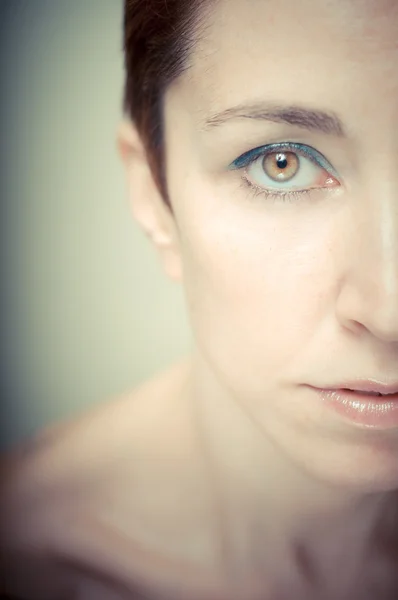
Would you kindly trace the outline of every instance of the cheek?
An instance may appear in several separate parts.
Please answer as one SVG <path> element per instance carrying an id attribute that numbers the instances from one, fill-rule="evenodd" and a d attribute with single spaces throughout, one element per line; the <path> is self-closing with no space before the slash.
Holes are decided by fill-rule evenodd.
<path id="1" fill-rule="evenodd" d="M 217 199 L 207 195 L 207 201 L 193 202 L 182 216 L 181 222 L 185 290 L 193 329 L 198 344 L 213 364 L 217 363 L 224 372 L 234 372 L 238 381 L 250 379 L 253 385 L 263 385 L 264 373 L 274 373 L 283 369 L 296 357 L 313 331 L 321 309 L 319 290 L 325 288 L 324 258 L 316 236 L 307 234 L 314 228 L 302 223 L 300 228 L 288 208 L 270 211 L 263 205 L 254 211 L 243 204 L 239 206 L 223 204 L 218 197 L 219 208 L 215 208 Z"/>

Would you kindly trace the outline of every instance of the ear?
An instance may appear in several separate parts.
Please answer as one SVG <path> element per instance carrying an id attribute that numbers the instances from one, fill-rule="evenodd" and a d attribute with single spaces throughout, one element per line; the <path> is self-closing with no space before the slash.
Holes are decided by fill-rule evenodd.
<path id="1" fill-rule="evenodd" d="M 174 216 L 162 196 L 154 180 L 147 158 L 146 152 L 136 127 L 130 121 L 126 120 L 121 123 L 118 130 L 117 139 L 118 151 L 125 168 L 128 190 L 129 200 L 134 217 L 145 233 L 152 241 L 158 252 L 167 275 L 174 280 L 181 280 L 182 272 L 179 238 Z"/>

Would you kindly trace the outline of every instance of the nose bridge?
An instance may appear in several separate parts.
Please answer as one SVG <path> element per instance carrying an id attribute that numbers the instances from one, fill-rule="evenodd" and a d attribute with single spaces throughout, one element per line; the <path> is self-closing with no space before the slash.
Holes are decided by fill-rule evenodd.
<path id="1" fill-rule="evenodd" d="M 353 244 L 349 251 L 352 277 L 350 285 L 355 287 L 355 292 L 357 316 L 351 315 L 353 319 L 360 322 L 377 336 L 386 340 L 398 342 L 398 171 L 396 167 L 398 156 L 394 166 L 391 160 L 383 160 L 380 155 L 381 162 L 376 177 L 364 179 L 364 189 L 359 193 L 352 205 L 354 213 Z"/>
<path id="2" fill-rule="evenodd" d="M 382 186 L 382 193 L 384 188 L 384 193 L 381 194 L 380 201 L 375 203 L 379 210 L 375 210 L 378 217 L 376 221 L 376 231 L 379 231 L 380 241 L 380 266 L 382 278 L 386 291 L 395 296 L 398 305 L 398 176 L 395 181 L 392 179 L 386 182 L 386 186 Z"/>
<path id="3" fill-rule="evenodd" d="M 395 37 L 391 53 L 380 62 L 381 55 L 373 54 L 374 62 L 370 61 L 374 68 L 369 70 L 371 86 L 368 79 L 357 91 L 360 101 L 358 109 L 353 119 L 358 125 L 357 149 L 355 164 L 355 180 L 347 191 L 347 199 L 350 225 L 344 232 L 343 262 L 342 277 L 338 293 L 337 312 L 339 318 L 348 328 L 360 323 L 379 339 L 389 343 L 394 342 L 394 349 L 398 350 L 398 99 L 397 47 Z"/>
<path id="4" fill-rule="evenodd" d="M 373 151 L 366 150 L 366 154 L 363 158 L 360 170 L 360 186 L 354 203 L 359 225 L 358 232 L 362 239 L 362 250 L 370 253 L 369 260 L 377 261 L 381 280 L 390 287 L 394 284 L 397 269 L 398 251 L 398 136 L 393 134 L 396 127 L 391 127 L 392 123 L 389 118 L 386 127 L 380 127 L 378 135 L 374 130 L 373 140 L 375 144 Z M 394 118 L 393 123 L 398 123 Z"/>

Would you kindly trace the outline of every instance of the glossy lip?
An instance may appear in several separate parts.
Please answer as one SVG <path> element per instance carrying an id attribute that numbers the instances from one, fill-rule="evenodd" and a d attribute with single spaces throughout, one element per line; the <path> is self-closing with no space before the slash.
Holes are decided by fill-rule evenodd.
<path id="1" fill-rule="evenodd" d="M 353 424 L 368 428 L 381 430 L 398 429 L 398 392 L 385 397 L 368 395 L 360 392 L 371 392 L 388 393 L 387 389 L 396 390 L 397 387 L 375 384 L 372 382 L 366 382 L 367 390 L 363 389 L 364 383 L 355 382 L 352 386 L 362 387 L 361 391 L 350 391 L 350 384 L 343 384 L 343 388 L 333 388 L 323 389 L 310 386 L 315 391 L 326 406 L 332 409 L 346 420 L 348 419 Z M 383 392 L 379 392 L 382 388 Z M 347 385 L 347 389 L 344 388 Z"/>

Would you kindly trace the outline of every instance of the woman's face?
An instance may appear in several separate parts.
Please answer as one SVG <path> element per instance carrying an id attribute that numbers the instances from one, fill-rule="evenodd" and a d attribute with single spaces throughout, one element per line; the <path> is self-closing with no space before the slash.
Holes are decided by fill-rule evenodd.
<path id="1" fill-rule="evenodd" d="M 279 0 L 219 0 L 214 4 L 205 33 L 194 53 L 191 69 L 167 92 L 165 110 L 168 187 L 180 238 L 184 283 L 195 336 L 202 355 L 225 388 L 248 409 L 269 437 L 301 463 L 324 477 L 379 489 L 394 487 L 398 481 L 398 430 L 374 431 L 349 423 L 324 406 L 309 385 L 325 388 L 355 379 L 398 380 L 398 3 L 394 0 Z"/>

